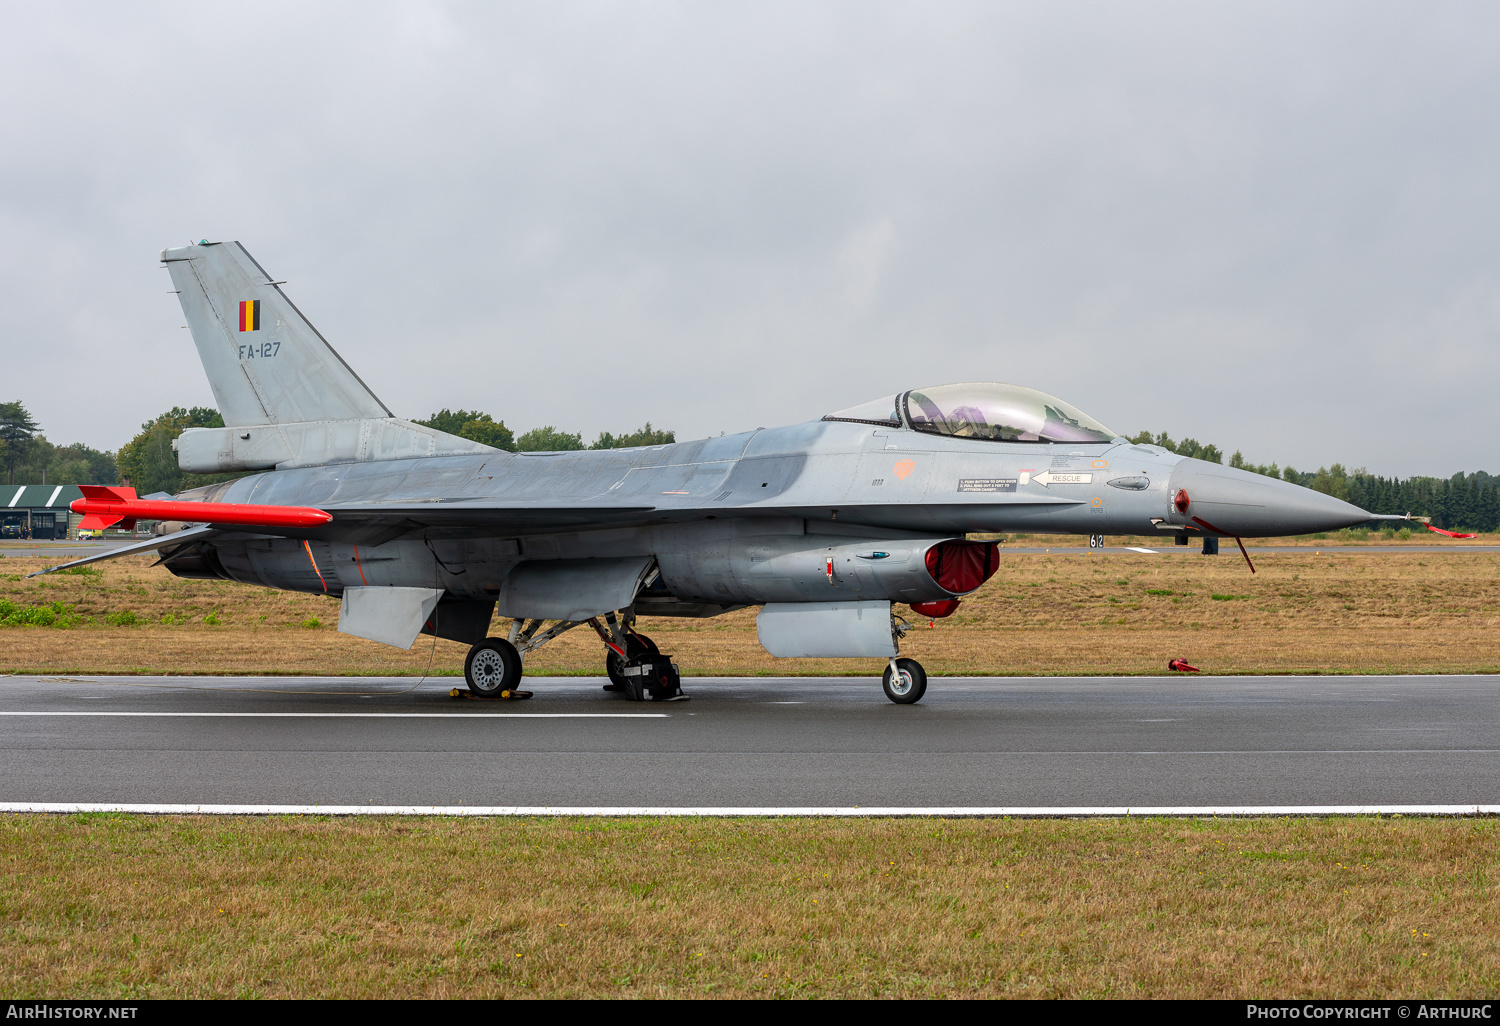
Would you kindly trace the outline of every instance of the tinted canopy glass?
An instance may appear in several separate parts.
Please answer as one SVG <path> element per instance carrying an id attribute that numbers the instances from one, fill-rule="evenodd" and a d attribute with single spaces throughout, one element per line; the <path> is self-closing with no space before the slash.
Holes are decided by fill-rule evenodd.
<path id="1" fill-rule="evenodd" d="M 1040 391 L 1022 386 L 990 382 L 967 382 L 919 389 L 906 393 L 902 400 L 907 420 L 914 429 L 939 435 L 1000 441 L 1033 442 L 1108 442 L 1117 434 L 1065 402 Z"/>

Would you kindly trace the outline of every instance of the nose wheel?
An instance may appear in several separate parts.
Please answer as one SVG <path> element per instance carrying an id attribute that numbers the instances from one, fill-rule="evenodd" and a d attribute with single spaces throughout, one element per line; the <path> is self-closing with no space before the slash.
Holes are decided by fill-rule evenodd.
<path id="1" fill-rule="evenodd" d="M 916 704 L 925 694 L 927 679 L 925 671 L 919 663 L 910 658 L 893 658 L 885 670 L 882 681 L 884 691 L 889 700 L 898 704 Z"/>

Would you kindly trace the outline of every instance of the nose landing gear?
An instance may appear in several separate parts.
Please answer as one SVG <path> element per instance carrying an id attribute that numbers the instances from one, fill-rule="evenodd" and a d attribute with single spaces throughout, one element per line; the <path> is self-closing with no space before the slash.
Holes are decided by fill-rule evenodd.
<path id="1" fill-rule="evenodd" d="M 927 677 L 923 668 L 917 661 L 907 658 L 891 658 L 882 678 L 883 690 L 890 701 L 899 704 L 915 704 L 924 696 L 927 683 Z"/>
<path id="2" fill-rule="evenodd" d="M 921 700 L 926 690 L 927 676 L 923 667 L 916 660 L 892 655 L 883 673 L 882 684 L 886 697 L 892 702 L 898 704 L 914 704 Z M 943 617 L 951 614 L 958 606 L 958 602 L 950 599 L 943 602 L 920 603 L 911 607 L 924 615 Z M 893 611 L 891 617 L 892 639 L 898 650 L 900 641 L 915 626 Z"/>

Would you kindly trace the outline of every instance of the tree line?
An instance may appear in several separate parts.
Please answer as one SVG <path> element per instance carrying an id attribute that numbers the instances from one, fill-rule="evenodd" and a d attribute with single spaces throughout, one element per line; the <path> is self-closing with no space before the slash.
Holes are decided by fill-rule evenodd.
<path id="1" fill-rule="evenodd" d="M 173 408 L 141 425 L 141 431 L 114 453 L 99 451 L 84 445 L 56 446 L 48 442 L 22 402 L 0 403 L 0 462 L 12 484 L 18 479 L 23 483 L 110 484 L 129 482 L 138 494 L 169 493 L 246 476 L 242 473 L 210 475 L 186 474 L 179 469 L 173 443 L 186 428 L 213 428 L 226 426 L 217 409 L 203 407 Z M 516 437 L 508 426 L 483 412 L 444 409 L 417 423 L 509 451 L 545 451 L 624 448 L 675 442 L 675 431 L 656 429 L 648 422 L 637 430 L 623 434 L 601 433 L 592 445 L 585 446 L 581 433 L 570 433 L 549 425 L 529 430 Z"/>
<path id="2" fill-rule="evenodd" d="M 116 482 L 117 472 L 114 454 L 94 449 L 84 444 L 56 445 L 50 442 L 22 403 L 17 401 L 0 403 L 0 466 L 4 466 L 8 483 L 13 484 L 19 479 L 22 483 L 89 484 L 110 484 Z"/>
<path id="3" fill-rule="evenodd" d="M 445 408 L 426 419 L 413 422 L 507 451 L 552 451 L 616 449 L 665 444 L 675 442 L 675 431 L 654 429 L 649 421 L 637 430 L 617 436 L 603 431 L 592 444 L 585 446 L 581 433 L 568 433 L 549 425 L 532 429 L 516 437 L 503 421 L 495 421 L 488 412 L 461 410 L 453 411 Z"/>
<path id="4" fill-rule="evenodd" d="M 224 427 L 221 415 L 211 407 L 174 408 L 143 424 L 140 432 L 113 454 L 78 443 L 59 445 L 50 443 L 21 401 L 0 403 L 0 459 L 9 483 L 112 484 L 129 480 L 138 493 L 170 492 L 231 479 L 244 474 L 197 475 L 180 472 L 172 442 L 188 427 Z M 1404 479 L 1375 476 L 1361 467 L 1350 471 L 1338 463 L 1312 471 L 1248 462 L 1238 450 L 1227 459 L 1230 466 L 1301 485 L 1348 501 L 1374 513 L 1432 516 L 1434 525 L 1454 530 L 1493 532 L 1500 528 L 1500 478 L 1484 472 L 1456 474 L 1447 479 L 1419 476 Z M 546 451 L 626 448 L 675 442 L 675 432 L 646 425 L 625 434 L 602 433 L 587 446 L 582 436 L 547 425 L 516 435 L 504 423 L 481 411 L 444 409 L 417 423 L 508 451 Z M 1153 444 L 1181 455 L 1221 464 L 1226 462 L 1219 447 L 1188 438 L 1176 442 L 1167 434 L 1142 431 L 1129 440 L 1136 444 Z"/>
<path id="5" fill-rule="evenodd" d="M 177 406 L 142 426 L 142 431 L 120 449 L 116 457 L 120 479 L 128 478 L 139 495 L 162 491 L 174 493 L 184 489 L 234 479 L 246 473 L 211 475 L 186 474 L 179 470 L 172 443 L 187 427 L 224 427 L 224 423 L 217 409 L 197 407 L 186 409 Z M 605 432 L 590 446 L 584 446 L 581 433 L 569 433 L 549 425 L 524 432 L 517 438 L 505 424 L 480 411 L 443 409 L 426 419 L 413 422 L 507 451 L 544 451 L 621 448 L 674 442 L 674 431 L 654 429 L 649 422 L 636 431 L 618 436 Z"/>

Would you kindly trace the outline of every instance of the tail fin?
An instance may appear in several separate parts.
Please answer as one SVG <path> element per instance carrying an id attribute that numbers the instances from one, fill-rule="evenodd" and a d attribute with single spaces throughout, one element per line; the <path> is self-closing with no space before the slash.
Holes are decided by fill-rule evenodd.
<path id="1" fill-rule="evenodd" d="M 393 417 L 390 411 L 364 384 L 238 242 L 206 243 L 161 251 L 225 423 L 229 427 Z"/>

